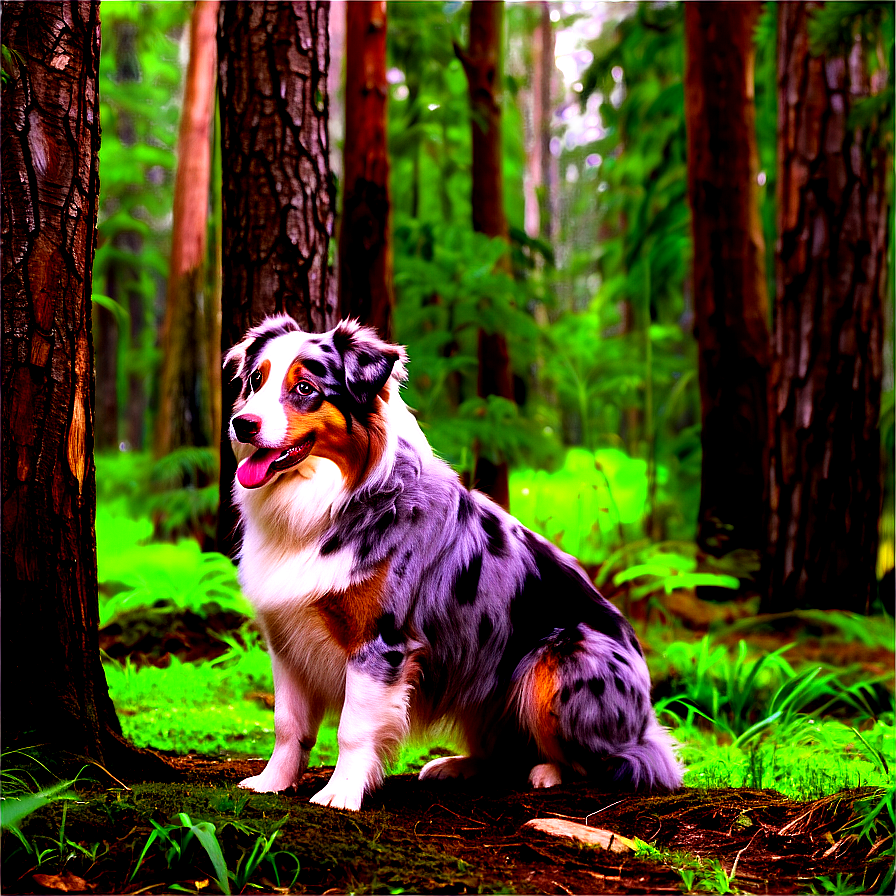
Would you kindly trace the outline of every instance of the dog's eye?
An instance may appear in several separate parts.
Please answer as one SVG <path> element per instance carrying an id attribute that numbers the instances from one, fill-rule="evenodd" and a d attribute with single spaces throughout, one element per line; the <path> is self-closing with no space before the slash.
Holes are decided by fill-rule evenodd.
<path id="1" fill-rule="evenodd" d="M 256 369 L 249 377 L 249 383 L 250 387 L 253 392 L 257 391 L 261 387 L 263 380 L 263 375 L 260 369 Z"/>
<path id="2" fill-rule="evenodd" d="M 307 380 L 300 380 L 295 387 L 295 391 L 302 396 L 308 396 L 314 393 L 315 389 Z"/>

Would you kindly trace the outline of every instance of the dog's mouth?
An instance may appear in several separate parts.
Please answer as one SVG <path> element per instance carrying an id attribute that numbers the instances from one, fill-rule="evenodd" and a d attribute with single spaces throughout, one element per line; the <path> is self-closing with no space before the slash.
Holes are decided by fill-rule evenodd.
<path id="1" fill-rule="evenodd" d="M 251 489 L 261 487 L 271 480 L 275 475 L 299 464 L 308 456 L 314 444 L 315 438 L 312 432 L 298 444 L 285 449 L 272 449 L 260 448 L 240 463 L 237 470 L 237 479 L 244 488 Z"/>

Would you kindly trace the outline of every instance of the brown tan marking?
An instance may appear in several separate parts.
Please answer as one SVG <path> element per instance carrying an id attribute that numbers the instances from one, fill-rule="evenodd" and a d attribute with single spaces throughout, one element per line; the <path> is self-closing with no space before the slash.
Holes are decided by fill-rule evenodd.
<path id="1" fill-rule="evenodd" d="M 374 574 L 368 579 L 341 592 L 330 592 L 317 599 L 314 604 L 321 616 L 331 636 L 349 655 L 376 636 L 376 624 L 383 613 L 385 584 L 389 566 L 387 561 L 378 566 Z"/>
<path id="2" fill-rule="evenodd" d="M 300 361 L 295 361 L 288 370 L 284 380 L 283 387 L 287 392 L 292 391 L 300 380 L 305 379 L 317 388 L 318 386 L 318 381 L 304 366 Z"/>
<path id="3" fill-rule="evenodd" d="M 384 421 L 381 416 L 382 400 L 377 396 L 374 407 L 365 426 L 354 420 L 350 433 L 343 413 L 325 399 L 315 411 L 304 413 L 287 407 L 287 444 L 297 445 L 313 433 L 316 439 L 311 454 L 331 460 L 338 466 L 349 487 L 353 488 L 360 484 L 382 457 L 387 441 Z M 295 383 L 304 377 L 298 376 Z"/>
<path id="4" fill-rule="evenodd" d="M 527 676 L 526 686 L 528 689 L 530 721 L 533 736 L 541 752 L 548 758 L 562 758 L 563 754 L 558 744 L 559 720 L 554 708 L 554 702 L 559 689 L 558 684 L 558 659 L 550 653 L 543 653 Z"/>
<path id="5" fill-rule="evenodd" d="M 262 374 L 262 381 L 259 387 L 254 391 L 257 391 L 263 387 L 266 382 L 270 372 L 271 367 L 271 363 L 267 358 L 261 362 L 261 364 L 255 369 Z"/>

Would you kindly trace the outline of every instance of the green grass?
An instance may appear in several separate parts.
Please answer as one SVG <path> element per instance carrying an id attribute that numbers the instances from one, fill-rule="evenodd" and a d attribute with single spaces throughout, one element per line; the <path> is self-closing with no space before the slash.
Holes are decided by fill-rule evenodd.
<path id="1" fill-rule="evenodd" d="M 888 766 L 882 766 L 875 750 L 887 757 L 893 757 L 896 752 L 896 730 L 891 720 L 875 722 L 859 735 L 848 725 L 836 720 L 816 721 L 807 717 L 798 728 L 789 730 L 770 728 L 762 740 L 740 745 L 717 731 L 684 726 L 674 730 L 683 747 L 682 756 L 687 766 L 684 786 L 708 788 L 726 787 L 771 788 L 797 801 L 817 799 L 845 789 L 868 786 L 881 787 L 891 786 L 893 778 Z"/>

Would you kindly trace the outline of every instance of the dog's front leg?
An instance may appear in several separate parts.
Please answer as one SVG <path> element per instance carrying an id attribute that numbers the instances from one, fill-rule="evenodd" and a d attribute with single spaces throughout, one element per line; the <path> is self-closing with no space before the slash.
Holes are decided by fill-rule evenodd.
<path id="1" fill-rule="evenodd" d="M 378 785 L 382 778 L 384 761 L 391 749 L 404 739 L 408 731 L 408 696 L 410 687 L 397 668 L 383 667 L 382 657 L 367 653 L 351 658 L 347 667 L 345 697 L 338 730 L 339 753 L 336 767 L 328 784 L 312 798 L 312 802 L 335 808 L 358 810 L 366 792 Z"/>
<path id="2" fill-rule="evenodd" d="M 276 792 L 285 790 L 297 784 L 307 768 L 309 754 L 315 743 L 323 712 L 322 706 L 312 698 L 302 680 L 273 650 L 271 656 L 275 695 L 275 748 L 262 774 L 242 780 L 238 786 L 258 792 Z"/>

